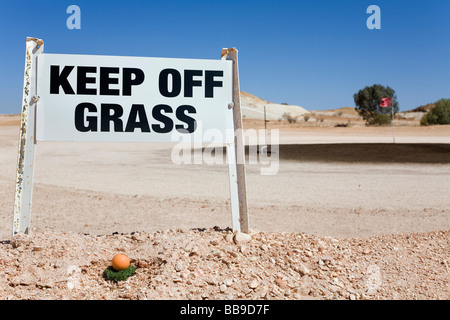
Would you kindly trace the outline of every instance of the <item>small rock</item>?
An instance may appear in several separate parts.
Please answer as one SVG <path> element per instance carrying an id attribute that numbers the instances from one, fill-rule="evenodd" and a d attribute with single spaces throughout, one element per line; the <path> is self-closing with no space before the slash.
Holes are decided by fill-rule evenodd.
<path id="1" fill-rule="evenodd" d="M 179 261 L 177 261 L 175 265 L 175 269 L 178 273 L 179 272 L 183 270 L 183 264 Z"/>
<path id="2" fill-rule="evenodd" d="M 376 294 L 377 293 L 377 289 L 375 288 L 369 288 L 366 292 L 367 295 L 372 296 Z"/>
<path id="3" fill-rule="evenodd" d="M 275 281 L 275 282 L 279 287 L 283 289 L 287 289 L 289 287 L 287 281 L 285 279 L 281 278 L 277 278 Z"/>
<path id="4" fill-rule="evenodd" d="M 204 273 L 204 271 L 202 269 L 198 268 L 192 271 L 194 272 L 192 273 L 195 278 L 199 278 L 203 277 Z"/>
<path id="5" fill-rule="evenodd" d="M 333 263 L 333 259 L 329 256 L 324 256 L 320 258 L 322 259 L 321 260 L 326 263 Z"/>
<path id="6" fill-rule="evenodd" d="M 199 250 L 198 246 L 194 245 L 190 250 L 189 254 L 192 255 L 198 254 L 198 250 Z"/>
<path id="7" fill-rule="evenodd" d="M 135 263 L 136 267 L 141 268 L 147 268 L 149 267 L 149 263 L 147 261 L 141 260 L 137 260 Z"/>
<path id="8" fill-rule="evenodd" d="M 300 286 L 295 288 L 294 291 L 294 296 L 296 292 L 299 296 L 308 296 L 310 294 L 311 290 L 310 284 L 303 284 Z"/>
<path id="9" fill-rule="evenodd" d="M 257 297 L 255 298 L 263 298 L 263 299 L 267 298 L 268 292 L 268 291 L 267 287 L 263 286 L 263 287 L 258 288 L 257 293 L 256 291 Z"/>
<path id="10" fill-rule="evenodd" d="M 31 237 L 27 234 L 21 232 L 17 234 L 16 234 L 11 241 L 11 244 L 14 249 L 16 249 L 22 246 L 26 246 L 30 244 L 31 240 Z"/>
<path id="11" fill-rule="evenodd" d="M 245 233 L 237 232 L 234 236 L 234 240 L 235 244 L 241 244 L 246 243 L 252 240 L 250 235 Z"/>
<path id="12" fill-rule="evenodd" d="M 136 241 L 140 241 L 141 240 L 138 234 L 132 234 L 131 237 L 132 240 Z"/>
<path id="13" fill-rule="evenodd" d="M 309 275 L 311 272 L 306 266 L 300 263 L 298 266 L 298 272 L 303 275 Z"/>
<path id="14" fill-rule="evenodd" d="M 254 279 L 250 282 L 249 287 L 250 289 L 254 289 L 258 287 L 259 285 L 259 281 L 256 279 Z"/>
<path id="15" fill-rule="evenodd" d="M 338 278 L 333 278 L 330 283 L 333 285 L 340 287 L 342 287 L 342 285 Z"/>
<path id="16" fill-rule="evenodd" d="M 54 287 L 54 281 L 53 283 L 50 279 L 50 281 L 35 283 L 36 287 L 41 288 L 50 288 Z"/>
<path id="17" fill-rule="evenodd" d="M 214 278 L 209 278 L 205 279 L 205 280 L 208 285 L 216 286 L 217 284 L 217 280 Z"/>
<path id="18" fill-rule="evenodd" d="M 220 292 L 222 292 L 222 293 L 226 291 L 227 287 L 226 284 L 221 284 L 219 288 Z"/>
<path id="19" fill-rule="evenodd" d="M 233 235 L 231 234 L 226 234 L 224 238 L 226 241 L 231 243 L 232 241 L 233 243 Z"/>
<path id="20" fill-rule="evenodd" d="M 239 248 L 240 252 L 245 255 L 249 252 L 249 248 L 243 245 L 242 244 Z"/>

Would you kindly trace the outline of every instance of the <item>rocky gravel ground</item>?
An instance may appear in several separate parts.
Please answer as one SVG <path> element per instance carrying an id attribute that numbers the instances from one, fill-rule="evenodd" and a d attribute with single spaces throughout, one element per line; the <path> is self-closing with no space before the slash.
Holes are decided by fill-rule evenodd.
<path id="1" fill-rule="evenodd" d="M 30 235 L 18 234 L 10 241 L 3 241 L 0 245 L 0 300 L 39 299 L 144 300 L 173 299 L 214 300 L 254 299 L 285 300 L 311 299 L 356 300 L 364 299 L 377 300 L 417 299 L 426 300 L 446 300 L 450 298 L 449 273 L 450 230 L 434 232 L 377 236 L 373 237 L 340 239 L 300 233 L 270 233 L 255 231 L 245 234 L 215 227 L 210 229 L 177 229 L 154 232 L 136 232 L 129 234 L 94 235 L 58 232 L 51 229 L 33 229 Z M 126 281 L 113 282 L 103 279 L 103 271 L 110 266 L 112 257 L 119 252 L 127 253 L 136 269 L 136 273 Z"/>

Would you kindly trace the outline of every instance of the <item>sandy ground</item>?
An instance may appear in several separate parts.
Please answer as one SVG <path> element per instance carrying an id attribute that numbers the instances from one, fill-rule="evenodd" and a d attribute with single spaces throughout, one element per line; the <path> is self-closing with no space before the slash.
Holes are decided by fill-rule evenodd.
<path id="1" fill-rule="evenodd" d="M 237 275 L 224 276 L 213 283 L 218 295 L 195 293 L 186 279 L 173 282 L 157 296 L 145 291 L 140 297 L 155 298 L 223 298 L 244 298 L 295 299 L 303 297 L 336 298 L 449 299 L 448 279 L 450 184 L 450 126 L 395 128 L 396 145 L 392 143 L 392 127 L 375 128 L 355 127 L 344 128 L 298 127 L 280 125 L 278 152 L 272 155 L 270 164 L 247 164 L 247 184 L 250 226 L 253 233 L 247 248 L 260 248 L 264 241 L 281 243 L 284 234 L 288 245 L 298 237 L 317 244 L 320 239 L 334 239 L 324 252 L 312 250 L 315 262 L 304 256 L 304 243 L 300 241 L 296 247 L 311 271 L 309 291 L 290 291 L 286 296 L 287 283 L 297 281 L 281 267 L 271 279 L 285 286 L 281 295 L 266 283 L 264 294 L 254 296 L 257 287 L 247 286 L 253 277 L 246 278 L 246 292 L 234 292 L 243 289 L 239 286 L 226 297 L 227 277 L 236 280 Z M 230 231 L 193 232 L 218 226 L 223 230 L 231 226 L 228 175 L 228 165 L 173 164 L 171 158 L 172 144 L 120 143 L 70 143 L 40 142 L 37 146 L 32 222 L 33 233 L 46 234 L 45 238 L 66 239 L 67 250 L 75 243 L 104 240 L 101 251 L 89 250 L 102 256 L 96 270 L 100 270 L 114 251 L 134 248 L 128 241 L 133 233 L 142 235 L 141 243 L 149 244 L 145 239 L 153 240 L 161 234 L 172 235 L 165 240 L 168 244 L 181 234 L 185 240 L 209 237 L 205 244 L 213 238 L 226 239 Z M 346 290 L 342 295 L 318 290 L 313 280 L 323 263 L 323 256 L 331 255 L 350 268 L 351 262 L 347 256 L 338 258 L 330 248 L 342 240 L 342 249 L 355 250 L 354 244 L 373 252 L 372 243 L 379 247 L 386 243 L 401 241 L 411 242 L 410 237 L 415 241 L 413 247 L 433 246 L 433 253 L 423 250 L 410 261 L 405 261 L 411 252 L 401 244 L 390 246 L 403 250 L 399 261 L 394 259 L 396 251 L 388 252 L 399 268 L 414 269 L 418 287 L 423 284 L 428 290 L 388 288 L 368 293 L 368 287 Z M 12 244 L 11 239 L 18 138 L 17 120 L 2 116 L 0 123 L 0 238 L 5 256 L 3 264 L 12 259 L 24 259 L 36 254 L 33 248 L 45 246 L 43 238 L 27 239 L 23 257 Z M 59 285 L 40 286 L 37 280 L 27 285 L 22 285 L 16 276 L 10 276 L 6 282 L 2 298 L 91 298 L 95 299 L 138 298 L 140 294 L 78 296 L 66 286 L 63 294 Z M 393 270 L 385 255 L 371 260 L 391 284 L 401 280 L 406 274 L 392 275 Z M 238 244 L 228 241 L 238 256 L 247 255 Z M 371 264 L 367 264 L 352 276 L 363 276 Z M 423 260 L 435 261 L 415 269 L 413 265 Z M 439 270 L 433 281 L 425 274 L 431 270 Z M 275 170 L 275 175 L 261 175 L 263 168 Z M 246 127 L 261 128 L 262 123 L 246 122 Z M 180 291 L 172 290 L 173 283 L 187 286 Z M 167 257 L 168 264 L 185 259 L 180 255 L 174 261 Z M 159 242 L 145 253 L 150 254 L 160 246 Z M 106 245 L 112 241 L 126 241 L 121 245 Z M 291 283 L 289 288 L 298 288 L 299 283 Z M 300 272 L 300 282 L 306 279 Z M 257 249 L 250 256 L 257 257 Z M 141 253 L 134 256 L 144 259 Z M 52 254 L 49 248 L 44 254 Z"/>
<path id="2" fill-rule="evenodd" d="M 389 128 L 336 128 L 280 130 L 280 148 L 270 164 L 247 164 L 247 181 L 250 227 L 262 231 L 303 232 L 340 237 L 351 237 L 402 232 L 434 231 L 449 228 L 450 186 L 448 179 L 450 172 L 450 128 L 398 128 L 397 133 L 397 144 L 392 144 L 392 132 Z M 37 146 L 32 220 L 35 227 L 51 226 L 62 231 L 73 231 L 94 234 L 108 234 L 112 232 L 153 231 L 170 228 L 186 228 L 219 226 L 226 227 L 231 223 L 229 200 L 228 168 L 226 164 L 173 164 L 171 158 L 172 144 L 108 143 L 68 143 L 40 142 Z M 18 127 L 9 125 L 0 127 L 0 182 L 1 220 L 0 237 L 7 240 L 11 234 L 11 216 L 14 198 Z M 261 175 L 263 169 L 272 169 L 275 175 Z"/>

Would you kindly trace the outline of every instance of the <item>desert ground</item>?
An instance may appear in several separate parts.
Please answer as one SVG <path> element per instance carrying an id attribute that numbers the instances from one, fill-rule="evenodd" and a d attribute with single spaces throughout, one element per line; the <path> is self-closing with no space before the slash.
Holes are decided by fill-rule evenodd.
<path id="1" fill-rule="evenodd" d="M 227 164 L 174 164 L 170 157 L 175 144 L 120 143 L 38 142 L 36 152 L 31 230 L 29 235 L 20 234 L 11 238 L 19 128 L 19 116 L 0 116 L 0 299 L 449 299 L 450 205 L 450 126 L 419 127 L 416 119 L 399 119 L 395 127 L 366 127 L 358 120 L 333 111 L 320 122 L 318 112 L 312 120 L 293 123 L 277 120 L 244 119 L 244 127 L 258 132 L 266 126 L 273 141 L 279 140 L 270 157 L 246 165 L 250 236 L 232 232 Z M 125 282 L 111 283 L 102 278 L 102 271 L 108 266 L 113 255 L 119 252 L 126 252 L 138 268 L 136 274 Z M 249 143 L 247 149 L 250 153 L 254 144 Z M 270 168 L 273 174 L 261 174 Z"/>

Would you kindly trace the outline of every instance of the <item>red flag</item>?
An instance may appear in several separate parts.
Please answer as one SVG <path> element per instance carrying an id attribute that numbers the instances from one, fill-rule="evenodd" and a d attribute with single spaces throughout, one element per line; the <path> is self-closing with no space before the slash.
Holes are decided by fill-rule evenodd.
<path id="1" fill-rule="evenodd" d="M 387 107 L 391 106 L 392 102 L 392 98 L 382 98 L 382 100 L 379 106 L 382 107 Z"/>

